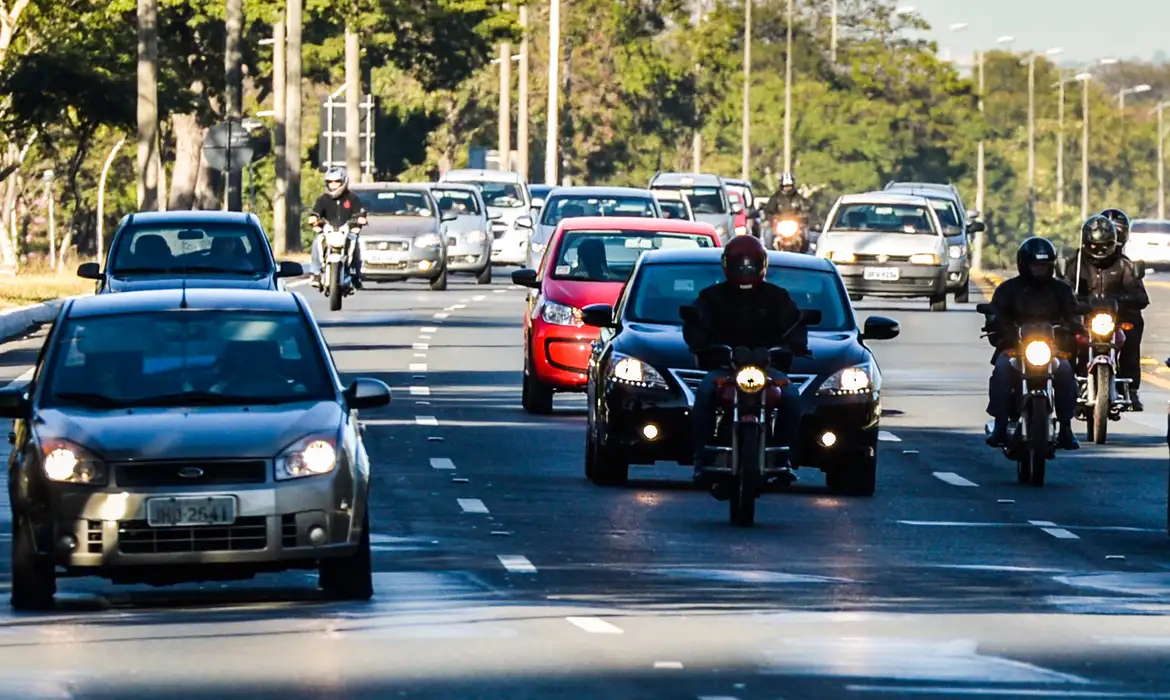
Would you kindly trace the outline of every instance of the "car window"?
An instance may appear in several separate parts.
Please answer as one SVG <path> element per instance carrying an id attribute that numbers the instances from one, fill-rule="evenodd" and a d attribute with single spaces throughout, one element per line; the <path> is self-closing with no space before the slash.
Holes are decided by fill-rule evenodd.
<path id="1" fill-rule="evenodd" d="M 57 335 L 42 401 L 50 405 L 93 404 L 92 394 L 103 398 L 111 405 L 188 405 L 174 397 L 181 394 L 202 393 L 201 401 L 219 405 L 238 405 L 333 399 L 333 390 L 318 341 L 301 314 L 239 311 L 196 311 L 187 310 L 113 315 L 67 320 Z"/>
<path id="2" fill-rule="evenodd" d="M 632 321 L 681 326 L 679 310 L 682 306 L 694 304 L 701 290 L 724 280 L 723 270 L 719 262 L 703 263 L 654 264 L 642 266 L 630 292 L 627 315 Z M 766 279 L 786 289 L 800 309 L 821 310 L 822 318 L 820 323 L 809 328 L 833 332 L 853 329 L 852 319 L 847 310 L 848 304 L 833 274 L 821 271 L 769 266 Z"/>
<path id="3" fill-rule="evenodd" d="M 947 198 L 931 197 L 928 200 L 936 213 L 942 225 L 946 228 L 961 230 L 963 227 L 960 220 L 958 209 L 953 201 Z"/>
<path id="4" fill-rule="evenodd" d="M 524 196 L 520 185 L 513 183 L 479 181 L 472 183 L 480 187 L 484 199 L 488 207 L 507 208 L 516 208 L 525 206 Z"/>
<path id="5" fill-rule="evenodd" d="M 886 233 L 938 234 L 927 210 L 923 206 L 903 204 L 854 203 L 840 205 L 828 230 L 870 231 Z"/>
<path id="6" fill-rule="evenodd" d="M 660 200 L 659 203 L 663 218 L 681 219 L 686 220 L 689 218 L 685 203 L 681 201 L 664 200 Z"/>
<path id="7" fill-rule="evenodd" d="M 563 233 L 557 252 L 552 278 L 562 280 L 623 282 L 628 279 L 638 258 L 646 251 L 665 249 L 695 249 L 716 247 L 710 235 L 631 231 L 571 231 Z"/>
<path id="8" fill-rule="evenodd" d="M 428 197 L 423 192 L 400 190 L 384 190 L 356 192 L 363 207 L 369 215 L 386 216 L 415 217 L 431 217 L 435 215 Z"/>
<path id="9" fill-rule="evenodd" d="M 480 214 L 481 210 L 477 199 L 473 193 L 463 190 L 448 190 L 434 189 L 433 193 L 440 211 L 444 214 L 451 213 L 459 216 Z"/>
<path id="10" fill-rule="evenodd" d="M 167 222 L 155 224 L 133 224 L 122 231 L 115 245 L 111 268 L 112 274 L 155 273 L 181 274 L 184 269 L 198 268 L 202 271 L 215 270 L 227 273 L 268 274 L 274 267 L 267 249 L 261 241 L 262 232 L 248 224 L 198 222 L 198 223 Z"/>
<path id="11" fill-rule="evenodd" d="M 692 209 L 695 214 L 723 214 L 727 212 L 720 189 L 716 187 L 661 187 L 657 189 L 668 189 L 680 192 L 687 198 Z"/>
<path id="12" fill-rule="evenodd" d="M 1139 233 L 1153 233 L 1170 234 L 1170 221 L 1154 220 L 1136 220 L 1132 222 L 1130 234 Z"/>
<path id="13" fill-rule="evenodd" d="M 599 216 L 642 217 L 656 218 L 655 201 L 649 197 L 598 197 L 574 195 L 560 195 L 549 199 L 542 210 L 542 224 L 546 226 L 556 226 L 562 219 Z"/>

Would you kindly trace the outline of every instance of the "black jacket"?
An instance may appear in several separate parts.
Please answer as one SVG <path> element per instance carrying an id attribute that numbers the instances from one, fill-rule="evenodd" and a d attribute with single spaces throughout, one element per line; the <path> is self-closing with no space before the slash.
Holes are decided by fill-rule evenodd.
<path id="1" fill-rule="evenodd" d="M 757 349 L 762 348 L 787 347 L 796 355 L 806 354 L 808 350 L 807 329 L 803 323 L 800 310 L 784 288 L 767 282 L 755 290 L 743 290 L 725 281 L 702 289 L 694 305 L 699 317 L 696 321 L 685 321 L 683 327 L 684 338 L 692 352 L 703 358 L 706 349 L 716 345 Z"/>
<path id="2" fill-rule="evenodd" d="M 1068 284 L 1073 287 L 1079 300 L 1084 301 L 1095 296 L 1101 296 L 1118 302 L 1119 309 L 1123 314 L 1136 315 L 1148 306 L 1150 301 L 1142 280 L 1138 277 L 1136 267 L 1133 262 L 1122 254 L 1116 255 L 1099 267 L 1091 262 L 1087 256 L 1080 257 L 1078 264 L 1078 250 L 1068 260 L 1064 277 Z M 1076 287 L 1079 279 L 1079 293 Z"/>
<path id="3" fill-rule="evenodd" d="M 1006 281 L 997 287 L 990 303 L 995 308 L 994 325 L 988 328 L 993 334 L 988 338 L 997 349 L 993 359 L 997 358 L 1001 351 L 1014 346 L 1019 342 L 1019 327 L 1029 323 L 1049 323 L 1065 325 L 1066 333 L 1083 331 L 1083 322 L 1072 288 L 1062 279 L 1054 278 L 1035 284 L 1020 277 L 1016 277 Z M 1062 333 L 1057 335 L 1058 345 L 1068 345 L 1067 337 L 1064 343 L 1060 342 Z"/>
<path id="4" fill-rule="evenodd" d="M 763 210 L 765 214 L 770 217 L 777 214 L 792 214 L 803 220 L 807 219 L 811 211 L 811 205 L 808 199 L 796 192 L 789 194 L 779 190 L 772 195 L 764 206 Z"/>
<path id="5" fill-rule="evenodd" d="M 345 225 L 364 211 L 360 200 L 352 191 L 346 190 L 340 198 L 335 199 L 327 193 L 320 195 L 312 208 L 312 212 L 335 228 Z"/>

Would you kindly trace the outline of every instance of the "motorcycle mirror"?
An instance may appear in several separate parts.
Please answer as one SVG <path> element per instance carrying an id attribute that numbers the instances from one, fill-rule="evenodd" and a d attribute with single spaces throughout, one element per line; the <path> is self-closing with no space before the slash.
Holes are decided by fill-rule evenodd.
<path id="1" fill-rule="evenodd" d="M 822 321 L 823 313 L 818 309 L 805 309 L 801 311 L 802 323 L 807 326 L 816 326 Z"/>
<path id="2" fill-rule="evenodd" d="M 687 305 L 679 307 L 679 316 L 683 321 L 696 322 L 699 318 L 698 310 L 693 306 Z"/>
<path id="3" fill-rule="evenodd" d="M 994 307 L 989 303 L 980 303 L 976 305 L 976 312 L 986 316 L 989 315 L 994 315 L 995 311 Z"/>
<path id="4" fill-rule="evenodd" d="M 1139 279 L 1143 279 L 1146 275 L 1146 266 L 1144 261 L 1135 261 L 1136 274 Z"/>

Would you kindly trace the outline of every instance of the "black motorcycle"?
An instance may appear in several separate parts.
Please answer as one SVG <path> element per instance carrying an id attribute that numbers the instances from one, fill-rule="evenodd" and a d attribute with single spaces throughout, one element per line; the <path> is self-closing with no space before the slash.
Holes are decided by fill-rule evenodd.
<path id="1" fill-rule="evenodd" d="M 1117 377 L 1118 356 L 1125 342 L 1125 324 L 1117 324 L 1118 306 L 1117 300 L 1095 297 L 1081 307 L 1086 314 L 1086 325 L 1089 332 L 1086 341 L 1087 359 L 1083 367 L 1078 367 L 1077 379 L 1080 390 L 1078 404 L 1077 417 L 1087 422 L 1088 438 L 1098 445 L 1107 443 L 1108 421 L 1119 421 L 1121 412 L 1129 409 L 1132 404 L 1129 394 L 1131 380 Z"/>
<path id="2" fill-rule="evenodd" d="M 773 235 L 772 241 L 774 249 L 778 251 L 805 253 L 810 252 L 810 242 L 807 224 L 790 214 L 776 214 L 772 218 L 770 223 Z"/>

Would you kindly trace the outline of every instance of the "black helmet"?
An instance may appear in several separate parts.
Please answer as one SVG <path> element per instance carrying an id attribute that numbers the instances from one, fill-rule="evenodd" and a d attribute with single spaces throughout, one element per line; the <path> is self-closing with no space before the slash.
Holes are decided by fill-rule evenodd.
<path id="1" fill-rule="evenodd" d="M 1042 279 L 1054 277 L 1057 252 L 1053 244 L 1045 238 L 1037 237 L 1031 237 L 1024 241 L 1020 246 L 1017 252 L 1017 266 L 1020 276 L 1028 280 L 1034 279 L 1030 269 L 1031 264 L 1039 262 L 1046 263 L 1047 272 Z"/>
<path id="2" fill-rule="evenodd" d="M 1108 218 L 1114 225 L 1116 229 L 1117 239 L 1119 247 L 1123 247 L 1128 242 L 1130 225 L 1130 220 L 1127 214 L 1122 210 L 1113 208 L 1104 210 L 1098 215 Z"/>
<path id="3" fill-rule="evenodd" d="M 1117 228 L 1111 220 L 1105 216 L 1097 215 L 1091 217 L 1083 224 L 1081 232 L 1081 241 L 1082 249 L 1089 260 L 1095 263 L 1100 263 L 1108 260 L 1116 253 L 1119 247 L 1119 240 Z"/>

